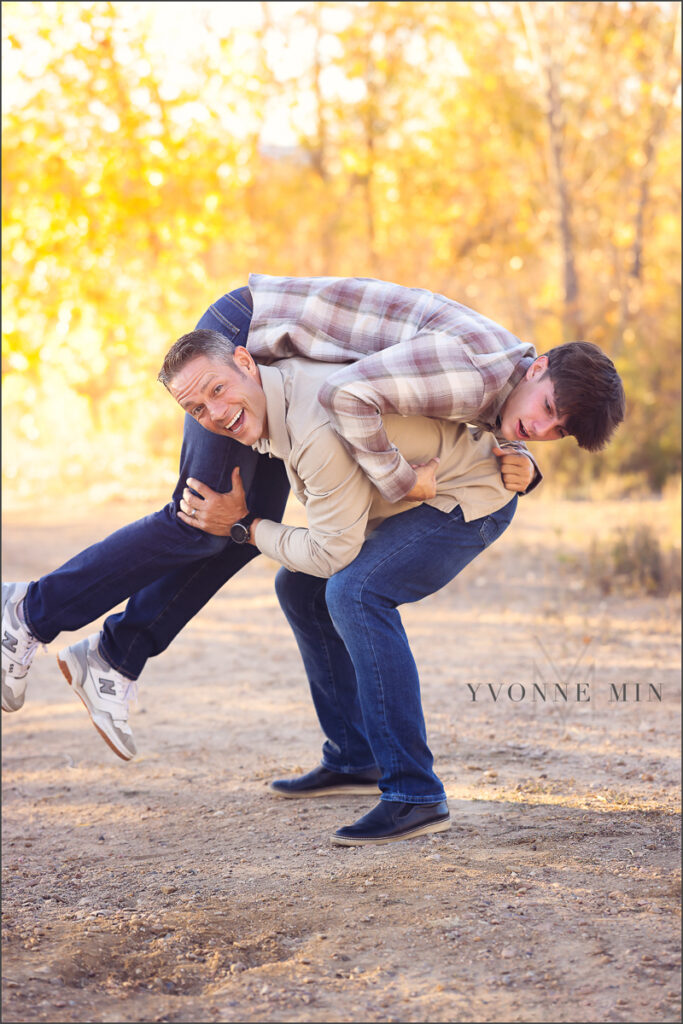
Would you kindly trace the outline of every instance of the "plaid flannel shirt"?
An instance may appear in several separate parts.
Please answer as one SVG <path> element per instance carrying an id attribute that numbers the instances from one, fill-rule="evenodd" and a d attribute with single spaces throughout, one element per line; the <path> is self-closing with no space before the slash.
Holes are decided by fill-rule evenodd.
<path id="1" fill-rule="evenodd" d="M 248 281 L 255 305 L 246 347 L 258 362 L 269 362 L 290 356 L 303 356 L 324 362 L 349 364 L 331 373 L 318 396 L 333 426 L 356 461 L 386 499 L 393 502 L 405 496 L 416 483 L 416 473 L 387 438 L 382 421 L 382 414 L 418 415 L 470 423 L 494 432 L 501 446 L 525 453 L 537 470 L 528 492 L 542 477 L 532 456 L 521 442 L 510 442 L 499 436 L 499 414 L 503 404 L 537 354 L 534 348 L 486 317 L 453 300 L 431 292 L 365 278 L 292 278 L 251 274 Z"/>

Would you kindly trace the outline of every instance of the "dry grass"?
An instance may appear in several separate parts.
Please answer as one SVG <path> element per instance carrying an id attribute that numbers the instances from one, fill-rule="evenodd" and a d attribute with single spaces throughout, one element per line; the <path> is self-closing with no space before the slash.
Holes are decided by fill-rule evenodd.
<path id="1" fill-rule="evenodd" d="M 621 528 L 606 544 L 593 540 L 590 547 L 586 564 L 587 581 L 596 586 L 604 596 L 616 590 L 629 594 L 640 593 L 657 596 L 663 596 L 681 591 L 681 553 L 679 548 L 663 546 L 656 531 L 647 522 L 634 526 Z"/>
<path id="2" fill-rule="evenodd" d="M 681 592 L 681 480 L 671 480 L 663 494 L 624 499 L 604 498 L 602 485 L 597 485 L 591 498 L 569 501 L 557 497 L 551 489 L 521 500 L 515 522 L 508 534 L 507 542 L 532 548 L 540 559 L 553 561 L 558 572 L 568 572 L 576 589 L 581 583 L 604 596 L 614 593 L 630 596 L 646 595 L 663 597 Z"/>

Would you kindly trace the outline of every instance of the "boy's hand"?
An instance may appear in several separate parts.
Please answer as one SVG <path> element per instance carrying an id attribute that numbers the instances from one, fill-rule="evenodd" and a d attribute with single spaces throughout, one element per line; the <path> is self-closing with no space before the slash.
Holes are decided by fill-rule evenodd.
<path id="1" fill-rule="evenodd" d="M 439 463 L 438 457 L 434 457 L 425 464 L 415 464 L 411 467 L 416 470 L 417 480 L 414 486 L 405 496 L 405 500 L 417 502 L 419 503 L 434 498 L 436 494 L 436 469 Z"/>
<path id="2" fill-rule="evenodd" d="M 241 481 L 239 467 L 232 472 L 232 491 L 224 493 L 218 493 L 196 479 L 188 478 L 186 482 L 188 486 L 184 489 L 177 517 L 188 525 L 217 536 L 229 536 L 231 527 L 248 513 L 243 486 Z M 191 493 L 189 487 L 196 491 L 201 497 Z"/>
<path id="3" fill-rule="evenodd" d="M 535 474 L 535 466 L 531 459 L 526 455 L 495 447 L 491 451 L 500 458 L 500 469 L 505 488 L 515 492 L 524 492 L 532 482 Z"/>

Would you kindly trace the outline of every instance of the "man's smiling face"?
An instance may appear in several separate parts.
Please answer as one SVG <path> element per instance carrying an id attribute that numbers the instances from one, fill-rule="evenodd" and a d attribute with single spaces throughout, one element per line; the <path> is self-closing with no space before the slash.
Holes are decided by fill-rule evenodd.
<path id="1" fill-rule="evenodd" d="M 258 368 L 245 348 L 239 347 L 235 349 L 234 366 L 221 361 L 217 358 L 200 355 L 190 360 L 177 372 L 168 385 L 169 390 L 178 403 L 204 427 L 212 432 L 233 438 L 243 444 L 250 446 L 260 439 L 268 436 L 266 396 L 262 388 Z"/>
<path id="2" fill-rule="evenodd" d="M 545 375 L 548 364 L 547 356 L 539 356 L 529 367 L 524 377 L 516 386 L 505 401 L 500 414 L 502 436 L 509 440 L 534 441 L 549 441 L 558 440 L 568 435 L 565 425 L 567 417 L 558 417 L 553 384 L 549 375 Z"/>

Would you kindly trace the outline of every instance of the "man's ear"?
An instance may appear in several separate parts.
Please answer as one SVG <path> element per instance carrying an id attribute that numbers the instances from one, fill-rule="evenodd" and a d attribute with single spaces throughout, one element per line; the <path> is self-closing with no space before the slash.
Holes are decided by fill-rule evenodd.
<path id="1" fill-rule="evenodd" d="M 545 355 L 540 355 L 530 365 L 527 370 L 525 376 L 527 380 L 533 380 L 543 375 L 548 370 L 548 357 Z"/>
<path id="2" fill-rule="evenodd" d="M 256 374 L 256 365 L 250 354 L 244 346 L 237 346 L 234 351 L 233 357 L 235 363 L 239 369 L 253 376 Z"/>

